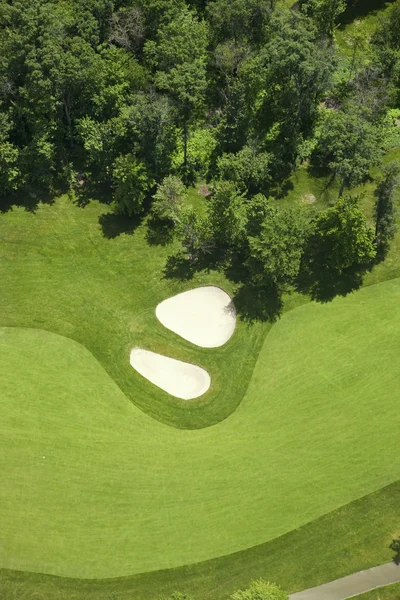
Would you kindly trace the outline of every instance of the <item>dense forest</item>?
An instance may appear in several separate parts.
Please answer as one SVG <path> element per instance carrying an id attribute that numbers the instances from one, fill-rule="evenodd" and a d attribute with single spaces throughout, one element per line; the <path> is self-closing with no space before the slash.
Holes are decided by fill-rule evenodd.
<path id="1" fill-rule="evenodd" d="M 400 168 L 394 161 L 385 164 L 375 192 L 374 227 L 367 221 L 353 188 L 369 177 L 370 169 L 379 164 L 387 151 L 400 143 L 400 1 L 394 2 L 389 14 L 384 16 L 369 41 L 354 29 L 347 59 L 337 52 L 336 30 L 356 0 L 300 0 L 296 4 L 275 0 L 0 0 L 0 209 L 16 203 L 32 203 L 64 192 L 83 205 L 91 198 L 101 197 L 112 205 L 114 213 L 133 220 L 146 217 L 153 244 L 179 240 L 182 250 L 169 259 L 168 269 L 221 267 L 239 285 L 238 306 L 251 296 L 252 314 L 260 318 L 273 318 L 280 313 L 283 293 L 295 289 L 323 302 L 360 287 L 364 274 L 385 257 L 396 228 L 395 194 Z M 337 202 L 323 211 L 306 211 L 281 202 L 290 175 L 301 164 L 340 183 Z M 206 208 L 203 212 L 183 201 L 187 188 L 202 181 Z"/>

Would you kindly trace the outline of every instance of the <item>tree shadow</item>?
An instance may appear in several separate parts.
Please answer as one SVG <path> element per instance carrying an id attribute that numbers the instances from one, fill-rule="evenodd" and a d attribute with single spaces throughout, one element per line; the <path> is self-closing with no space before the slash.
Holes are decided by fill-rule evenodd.
<path id="1" fill-rule="evenodd" d="M 132 235 L 141 223 L 143 218 L 142 214 L 130 217 L 127 215 L 110 212 L 104 214 L 99 217 L 99 222 L 104 237 L 111 239 L 115 238 L 124 233 L 125 234 Z"/>
<path id="2" fill-rule="evenodd" d="M 393 562 L 397 565 L 400 565 L 400 538 L 398 538 L 393 540 L 389 547 L 390 549 L 394 551 L 395 554 L 393 558 Z"/>
<path id="3" fill-rule="evenodd" d="M 383 9 L 388 4 L 395 2 L 395 0 L 353 0 L 352 2 L 348 2 L 346 10 L 342 14 L 339 19 L 341 27 L 347 25 L 353 22 L 354 20 L 362 18 L 372 13 L 375 13 Z"/>
<path id="4" fill-rule="evenodd" d="M 34 213 L 36 212 L 40 203 L 51 205 L 55 202 L 54 197 L 55 193 L 41 190 L 26 189 L 15 194 L 0 196 L 0 214 L 4 214 L 13 210 L 14 207 L 23 207 L 27 212 Z"/>
<path id="5" fill-rule="evenodd" d="M 74 186 L 74 202 L 80 207 L 84 208 L 89 204 L 91 200 L 95 200 L 102 204 L 110 205 L 112 201 L 112 189 L 110 185 L 105 183 L 100 183 L 94 180 L 90 180 L 82 179 L 82 185 L 78 185 Z"/>
<path id="6" fill-rule="evenodd" d="M 154 246 L 165 246 L 169 244 L 173 241 L 174 235 L 174 224 L 170 221 L 157 219 L 153 217 L 148 220 L 147 225 L 146 239 L 149 245 Z"/>
<path id="7" fill-rule="evenodd" d="M 276 286 L 272 285 L 265 287 L 244 283 L 235 293 L 233 300 L 237 313 L 243 321 L 251 324 L 257 322 L 275 322 L 280 317 L 283 306 L 282 296 Z"/>
<path id="8" fill-rule="evenodd" d="M 282 199 L 286 197 L 288 193 L 294 189 L 294 185 L 292 181 L 289 179 L 276 187 L 271 189 L 271 195 L 277 199 Z"/>
<path id="9" fill-rule="evenodd" d="M 340 273 L 324 268 L 320 268 L 315 266 L 311 269 L 305 268 L 300 271 L 295 286 L 297 291 L 303 294 L 309 295 L 311 299 L 322 303 L 326 303 L 332 301 L 337 296 L 345 297 L 352 292 L 358 290 L 362 285 L 365 273 L 371 270 L 372 266 L 367 265 L 363 268 L 357 265 L 357 268 L 344 270 Z"/>
<path id="10" fill-rule="evenodd" d="M 169 256 L 166 261 L 163 272 L 165 279 L 170 279 L 189 280 L 193 278 L 196 268 L 194 264 L 190 262 L 186 256 L 182 252 L 178 252 L 177 254 Z"/>

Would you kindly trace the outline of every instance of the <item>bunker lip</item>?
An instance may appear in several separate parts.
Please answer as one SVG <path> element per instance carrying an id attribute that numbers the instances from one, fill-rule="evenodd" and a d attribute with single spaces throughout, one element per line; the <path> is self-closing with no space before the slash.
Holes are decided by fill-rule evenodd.
<path id="1" fill-rule="evenodd" d="M 236 311 L 232 300 L 226 292 L 217 286 L 202 286 L 176 295 L 160 303 L 156 308 L 156 316 L 165 327 L 190 342 L 200 347 L 211 348 L 221 346 L 227 342 L 233 334 L 236 324 Z"/>
<path id="2" fill-rule="evenodd" d="M 152 383 L 165 391 L 171 395 L 184 400 L 189 400 L 194 399 L 202 395 L 209 389 L 211 382 L 209 373 L 204 369 L 196 365 L 175 359 L 150 351 L 135 347 L 131 350 L 130 357 L 130 363 L 133 368 Z"/>

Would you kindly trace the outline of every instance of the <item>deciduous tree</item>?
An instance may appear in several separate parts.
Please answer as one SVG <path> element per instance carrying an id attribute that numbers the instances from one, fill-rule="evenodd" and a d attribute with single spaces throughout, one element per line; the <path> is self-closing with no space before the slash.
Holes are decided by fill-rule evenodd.
<path id="1" fill-rule="evenodd" d="M 361 286 L 364 273 L 370 269 L 376 254 L 376 248 L 374 242 L 374 232 L 367 224 L 363 213 L 359 205 L 359 197 L 346 196 L 339 198 L 335 206 L 319 214 L 314 221 L 312 232 L 308 239 L 303 257 L 302 266 L 299 281 L 299 290 L 310 294 L 312 298 L 321 301 L 327 301 L 338 295 L 345 295 Z"/>
<path id="2" fill-rule="evenodd" d="M 376 199 L 374 208 L 375 220 L 375 242 L 377 246 L 377 257 L 382 260 L 388 252 L 389 245 L 397 230 L 396 216 L 395 197 L 400 181 L 400 163 L 395 160 L 384 167 L 384 174 L 377 187 L 375 194 Z"/>

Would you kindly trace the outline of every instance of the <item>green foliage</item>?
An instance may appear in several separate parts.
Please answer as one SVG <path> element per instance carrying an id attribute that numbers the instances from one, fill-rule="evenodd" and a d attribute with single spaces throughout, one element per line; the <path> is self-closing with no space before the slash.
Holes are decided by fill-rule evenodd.
<path id="1" fill-rule="evenodd" d="M 114 199 L 116 203 L 117 212 L 121 213 L 125 213 L 130 216 L 135 215 L 140 215 L 143 211 L 143 203 L 151 188 L 154 184 L 148 173 L 144 164 L 138 161 L 131 153 L 127 155 L 120 156 L 114 161 L 113 171 Z"/>
<path id="2" fill-rule="evenodd" d="M 238 189 L 234 182 L 228 181 L 218 181 L 215 185 L 212 195 L 207 204 L 207 213 L 213 237 L 220 248 L 226 250 L 241 244 L 245 233 L 245 228 L 247 220 L 246 211 L 246 200 L 244 196 Z"/>
<path id="3" fill-rule="evenodd" d="M 333 68 L 332 51 L 317 40 L 315 31 L 308 20 L 300 12 L 276 9 L 268 26 L 268 39 L 256 56 L 246 64 L 245 74 L 252 96 L 252 104 L 254 112 L 254 136 L 274 150 L 276 161 L 274 174 L 278 179 L 288 175 L 296 159 L 298 145 L 302 143 L 305 137 L 311 134 L 316 120 L 318 106 L 329 86 Z"/>
<path id="4" fill-rule="evenodd" d="M 241 40 L 254 37 L 257 38 L 262 31 L 263 27 L 268 20 L 270 8 L 266 2 L 260 2 L 257 0 L 214 0 L 207 5 L 207 11 L 212 27 L 215 38 L 218 42 L 228 39 L 232 39 L 235 45 Z"/>
<path id="5" fill-rule="evenodd" d="M 55 143 L 51 141 L 51 134 L 45 132 L 40 135 L 36 135 L 20 152 L 20 157 L 21 171 L 27 183 L 44 191 L 52 190 L 53 180 L 56 170 L 56 147 Z"/>
<path id="6" fill-rule="evenodd" d="M 288 600 L 288 596 L 278 585 L 259 579 L 261 580 L 252 581 L 247 589 L 237 591 L 231 596 L 231 600 Z"/>
<path id="7" fill-rule="evenodd" d="M 250 195 L 261 193 L 267 194 L 271 186 L 272 182 L 271 166 L 272 156 L 266 152 L 258 152 L 250 146 L 245 146 L 241 151 L 235 154 L 223 154 L 217 161 L 217 167 L 219 175 L 221 179 L 235 182 L 238 188 Z"/>
<path id="8" fill-rule="evenodd" d="M 272 282 L 283 291 L 284 286 L 293 283 L 299 272 L 307 231 L 306 223 L 298 210 L 289 208 L 279 208 L 271 202 L 266 203 L 262 216 L 263 216 L 257 235 L 249 235 L 248 239 L 249 245 L 249 257 L 246 262 L 253 283 L 262 284 L 266 282 Z"/>
<path id="9" fill-rule="evenodd" d="M 210 168 L 213 154 L 217 144 L 214 132 L 211 128 L 200 127 L 192 131 L 188 137 L 187 146 L 187 156 L 188 170 L 197 176 L 202 178 L 206 177 Z M 172 168 L 178 172 L 184 161 L 184 144 L 182 138 L 179 138 L 176 149 L 172 158 Z"/>
<path id="10" fill-rule="evenodd" d="M 178 141 L 179 132 L 175 123 L 175 114 L 170 102 L 166 97 L 155 94 L 136 93 L 131 99 L 129 105 L 124 108 L 120 116 L 126 130 L 125 148 L 127 152 L 134 149 L 136 155 L 141 157 L 154 177 L 158 181 L 169 174 L 172 168 L 172 160 Z"/>
<path id="11" fill-rule="evenodd" d="M 299 282 L 299 290 L 310 294 L 312 298 L 321 301 L 327 301 L 338 295 L 345 295 L 361 286 L 363 277 L 366 271 L 370 269 L 376 254 L 376 248 L 374 242 L 374 232 L 367 224 L 357 197 L 346 196 L 339 198 L 335 206 L 319 214 L 313 224 L 313 228 L 306 245 Z"/>
<path id="12" fill-rule="evenodd" d="M 214 240 L 212 238 L 212 233 L 208 219 L 199 215 L 192 207 L 184 207 L 181 212 L 178 227 L 178 234 L 181 240 L 184 252 L 190 263 L 194 263 L 201 258 L 206 256 L 212 252 L 215 248 Z"/>
<path id="13" fill-rule="evenodd" d="M 160 27 L 158 31 L 157 42 L 147 42 L 145 49 L 148 62 L 156 68 L 155 81 L 158 88 L 168 92 L 175 100 L 188 119 L 193 108 L 203 101 L 206 87 L 206 54 L 208 30 L 205 22 L 200 21 L 191 11 L 185 9 L 170 22 Z"/>
<path id="14" fill-rule="evenodd" d="M 352 108 L 348 111 L 336 110 L 330 110 L 326 112 L 324 121 L 312 159 L 313 164 L 321 169 L 328 169 L 333 175 L 338 177 L 341 183 L 340 196 L 346 186 L 353 186 L 361 182 L 368 176 L 370 168 L 379 163 L 383 154 L 383 143 L 385 130 L 380 123 L 376 124 L 371 122 L 358 110 Z"/>
<path id="15" fill-rule="evenodd" d="M 347 6 L 346 0 L 304 0 L 300 4 L 303 11 L 309 16 L 314 19 L 315 22 L 321 35 L 325 35 L 332 37 L 336 26 L 338 18 L 345 10 Z"/>
<path id="16" fill-rule="evenodd" d="M 386 78 L 393 83 L 396 90 L 396 100 L 398 105 L 400 97 L 400 5 L 400 1 L 397 0 L 386 16 L 382 19 L 372 39 L 377 56 L 376 61 L 380 66 Z"/>
<path id="17" fill-rule="evenodd" d="M 206 55 L 208 39 L 208 28 L 206 23 L 198 19 L 195 14 L 186 8 L 179 13 L 171 22 L 161 25 L 158 31 L 156 42 L 150 41 L 146 43 L 145 50 L 147 61 L 155 70 L 154 79 L 155 84 L 158 89 L 167 93 L 176 104 L 178 113 L 178 121 L 183 128 L 184 159 L 183 164 L 184 176 L 187 177 L 187 151 L 188 129 L 189 125 L 202 108 L 207 87 L 206 68 Z"/>
<path id="18" fill-rule="evenodd" d="M 4 195 L 8 193 L 16 191 L 21 186 L 21 173 L 18 164 L 19 154 L 18 149 L 9 142 L 5 141 L 0 141 L 0 195 Z"/>
<path id="19" fill-rule="evenodd" d="M 170 221 L 176 224 L 179 220 L 179 215 L 183 197 L 186 190 L 184 185 L 179 178 L 172 176 L 167 176 L 158 186 L 156 192 L 153 196 L 152 213 L 157 219 Z"/>

